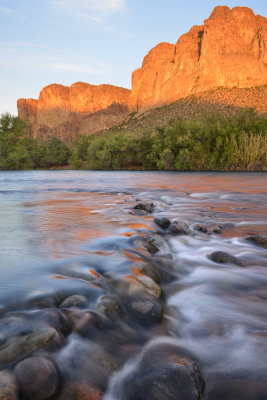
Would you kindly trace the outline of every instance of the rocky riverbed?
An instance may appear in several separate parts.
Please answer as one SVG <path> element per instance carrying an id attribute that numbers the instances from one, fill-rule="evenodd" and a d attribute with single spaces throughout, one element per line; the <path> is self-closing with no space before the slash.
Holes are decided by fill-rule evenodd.
<path id="1" fill-rule="evenodd" d="M 138 197 L 132 193 L 116 194 L 116 201 L 105 207 L 112 207 L 112 219 L 127 219 L 127 223 L 112 233 L 98 235 L 98 225 L 91 226 L 92 236 L 72 258 L 55 258 L 46 265 L 46 273 L 52 278 L 51 287 L 38 287 L 34 290 L 19 290 L 3 297 L 0 306 L 0 399 L 43 400 L 47 399 L 82 400 L 149 400 L 216 400 L 261 400 L 267 398 L 267 314 L 266 310 L 267 292 L 267 239 L 263 229 L 248 221 L 247 225 L 234 216 L 221 217 L 223 212 L 210 210 L 207 217 L 206 205 L 201 209 L 193 203 L 198 212 L 191 213 L 191 204 L 185 206 L 185 196 L 196 198 L 195 193 L 167 196 L 141 190 Z M 218 198 L 214 204 L 218 210 Z M 52 282 L 61 282 L 56 286 Z"/>

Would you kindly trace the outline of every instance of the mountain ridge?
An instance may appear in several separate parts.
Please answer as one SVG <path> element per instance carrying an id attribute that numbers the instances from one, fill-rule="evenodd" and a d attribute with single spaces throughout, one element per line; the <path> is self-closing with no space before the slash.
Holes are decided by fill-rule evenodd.
<path id="1" fill-rule="evenodd" d="M 222 87 L 230 89 L 236 87 L 241 89 L 267 85 L 267 20 L 264 16 L 255 15 L 250 8 L 238 7 L 217 6 L 201 26 L 194 26 L 186 33 L 179 38 L 176 44 L 160 43 L 148 52 L 143 61 L 142 66 L 132 73 L 132 90 L 122 88 L 110 85 L 102 85 L 96 86 L 81 82 L 77 82 L 69 87 L 56 84 L 49 85 L 40 92 L 39 100 L 29 99 L 18 99 L 18 116 L 29 124 L 31 136 L 35 137 L 39 136 L 44 137 L 52 134 L 72 143 L 79 133 L 88 134 L 104 130 L 123 123 L 131 112 L 141 112 L 156 107 L 167 105 L 187 96 L 210 91 Z M 267 111 L 266 100 L 262 107 L 264 112 Z M 244 96 L 244 106 L 248 105 Z"/>

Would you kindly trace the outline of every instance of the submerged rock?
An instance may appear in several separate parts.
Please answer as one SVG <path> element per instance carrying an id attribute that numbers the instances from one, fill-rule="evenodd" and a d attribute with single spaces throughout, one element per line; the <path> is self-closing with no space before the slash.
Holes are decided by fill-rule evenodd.
<path id="1" fill-rule="evenodd" d="M 99 298 L 97 302 L 97 307 L 99 311 L 103 313 L 109 317 L 118 317 L 121 313 L 121 309 L 119 304 L 115 297 L 103 295 Z"/>
<path id="2" fill-rule="evenodd" d="M 267 237 L 259 235 L 252 235 L 246 238 L 246 240 L 247 240 L 254 243 L 256 245 L 264 248 L 267 249 Z"/>
<path id="3" fill-rule="evenodd" d="M 195 224 L 193 227 L 193 229 L 200 232 L 207 233 L 208 231 L 207 227 L 201 224 Z"/>
<path id="4" fill-rule="evenodd" d="M 217 263 L 229 263 L 239 265 L 241 265 L 241 263 L 238 259 L 238 258 L 227 253 L 222 251 L 217 251 L 210 254 L 209 257 L 211 260 Z"/>
<path id="5" fill-rule="evenodd" d="M 137 294 L 140 292 L 144 292 L 151 296 L 158 298 L 161 296 L 161 290 L 159 286 L 152 279 L 147 276 L 143 276 L 141 275 L 137 276 L 133 275 L 128 275 L 127 278 L 128 283 L 129 281 L 128 294 L 133 295 Z"/>
<path id="6" fill-rule="evenodd" d="M 16 380 L 14 376 L 11 372 L 7 371 L 0 371 L 0 400 L 18 400 L 19 398 L 19 389 Z"/>
<path id="7" fill-rule="evenodd" d="M 122 397 L 116 393 L 110 393 L 119 400 L 134 400 L 138 399 L 147 400 L 200 400 L 203 398 L 204 386 L 204 381 L 197 366 L 192 360 L 181 355 L 175 346 L 155 345 L 149 348 L 142 353 L 139 360 L 126 377 L 122 377 L 122 381 L 120 389 L 123 394 Z"/>
<path id="8" fill-rule="evenodd" d="M 125 307 L 129 316 L 131 322 L 136 322 L 139 324 L 144 324 L 144 325 L 158 322 L 162 318 L 163 312 L 163 308 L 161 303 L 156 298 L 142 297 L 130 297 L 125 300 Z"/>
<path id="9" fill-rule="evenodd" d="M 102 395 L 101 391 L 100 390 L 95 388 L 90 385 L 85 381 L 75 381 L 73 382 L 69 382 L 63 386 L 62 390 L 58 398 L 58 400 L 100 400 Z"/>
<path id="10" fill-rule="evenodd" d="M 135 210 L 141 210 L 147 212 L 149 214 L 151 214 L 153 211 L 154 206 L 153 203 L 148 203 L 141 202 L 137 203 L 134 207 Z"/>
<path id="11" fill-rule="evenodd" d="M 157 283 L 160 283 L 162 279 L 162 274 L 159 268 L 152 264 L 147 262 L 136 262 L 132 268 L 132 269 L 135 273 L 136 270 L 138 274 L 144 275 L 149 277 Z"/>
<path id="12" fill-rule="evenodd" d="M 32 333 L 25 336 L 13 338 L 6 343 L 4 347 L 0 351 L 0 367 L 14 362 L 16 360 L 28 356 L 38 349 L 43 347 L 47 345 L 56 335 L 56 330 L 51 328 L 45 331 L 36 333 Z"/>
<path id="13" fill-rule="evenodd" d="M 60 305 L 58 306 L 61 308 L 77 307 L 80 308 L 84 306 L 87 302 L 87 298 L 85 296 L 79 295 L 73 295 L 69 297 L 68 297 L 62 301 Z"/>
<path id="14" fill-rule="evenodd" d="M 14 371 L 16 376 L 19 383 L 23 398 L 29 400 L 43 400 L 48 399 L 55 395 L 58 389 L 59 385 L 59 379 L 57 370 L 53 362 L 48 359 L 41 357 L 31 357 L 33 358 L 28 358 L 20 362 L 16 367 Z"/>
<path id="15" fill-rule="evenodd" d="M 164 218 L 162 218 L 156 217 L 154 220 L 155 223 L 163 229 L 167 229 L 171 224 L 171 221 L 167 218 L 162 217 Z"/>
<path id="16" fill-rule="evenodd" d="M 190 229 L 188 225 L 182 222 L 177 221 L 173 221 L 175 222 L 172 222 L 168 229 L 168 231 L 171 235 L 175 236 L 180 235 L 188 235 L 191 233 Z"/>
<path id="17" fill-rule="evenodd" d="M 219 227 L 215 227 L 213 230 L 213 233 L 220 234 L 222 233 L 222 227 L 221 226 L 217 226 Z"/>

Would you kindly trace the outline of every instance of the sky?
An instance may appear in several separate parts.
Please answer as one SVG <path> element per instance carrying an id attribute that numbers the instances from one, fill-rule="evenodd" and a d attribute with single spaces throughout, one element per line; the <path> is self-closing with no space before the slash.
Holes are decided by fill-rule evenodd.
<path id="1" fill-rule="evenodd" d="M 18 98 L 38 98 L 40 90 L 45 86 L 54 83 L 66 85 L 79 81 L 95 84 L 107 83 L 131 89 L 131 72 L 141 66 L 143 58 L 151 48 L 161 42 L 175 43 L 182 34 L 187 32 L 194 25 L 201 25 L 209 16 L 216 5 L 226 5 L 230 7 L 245 6 L 252 8 L 255 14 L 267 15 L 267 0 L 235 0 L 219 2 L 218 0 L 65 0 L 0 0 L 0 114 L 7 112 L 17 115 L 16 102 Z"/>

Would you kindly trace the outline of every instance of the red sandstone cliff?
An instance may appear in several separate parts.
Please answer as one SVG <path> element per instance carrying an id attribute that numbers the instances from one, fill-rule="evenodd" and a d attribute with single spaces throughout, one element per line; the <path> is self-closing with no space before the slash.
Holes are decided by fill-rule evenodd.
<path id="1" fill-rule="evenodd" d="M 235 87 L 243 88 L 263 85 L 267 83 L 267 19 L 261 16 L 255 16 L 251 9 L 243 7 L 236 7 L 231 10 L 225 6 L 219 6 L 214 9 L 209 19 L 205 20 L 203 26 L 195 26 L 187 33 L 181 36 L 175 45 L 164 43 L 159 44 L 148 53 L 144 59 L 142 67 L 132 73 L 132 91 L 108 85 L 95 86 L 79 82 L 69 87 L 54 84 L 43 89 L 40 94 L 39 100 L 27 99 L 18 99 L 18 112 L 20 117 L 29 122 L 32 136 L 55 135 L 69 141 L 73 140 L 78 133 L 90 133 L 107 128 L 121 123 L 132 110 L 140 110 L 173 102 L 190 94 L 197 93 L 220 87 L 230 88 Z"/>
<path id="2" fill-rule="evenodd" d="M 201 92 L 218 87 L 249 87 L 262 85 L 267 83 L 267 19 L 261 16 L 255 16 L 251 9 L 243 7 L 236 7 L 231 10 L 225 6 L 219 6 L 214 9 L 209 19 L 205 20 L 204 25 L 192 27 L 188 33 L 181 36 L 175 45 L 162 43 L 152 49 L 144 59 L 142 67 L 133 72 L 132 79 L 133 94 L 136 104 L 141 108 L 147 108 L 157 105 L 167 104 L 193 93 Z"/>
<path id="3" fill-rule="evenodd" d="M 32 136 L 37 136 L 44 137 L 50 135 L 56 136 L 68 141 L 73 141 L 79 133 L 91 133 L 101 129 L 105 129 L 122 122 L 133 108 L 131 92 L 130 90 L 109 85 L 104 85 L 96 86 L 78 82 L 69 87 L 57 84 L 53 84 L 46 87 L 40 92 L 39 100 L 27 99 L 18 99 L 18 114 L 20 118 L 27 121 L 30 125 Z"/>

